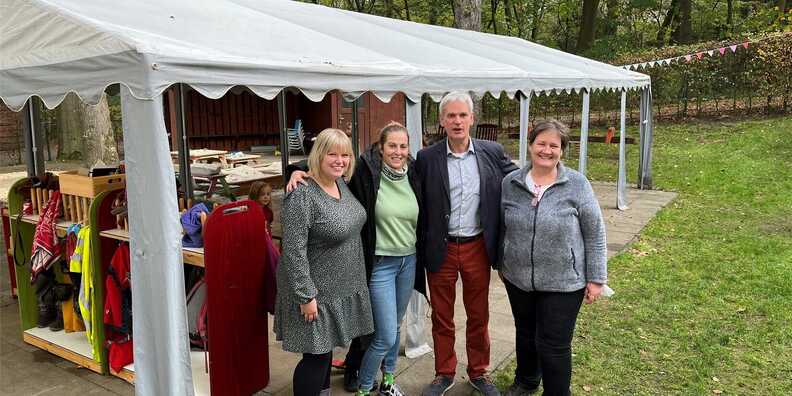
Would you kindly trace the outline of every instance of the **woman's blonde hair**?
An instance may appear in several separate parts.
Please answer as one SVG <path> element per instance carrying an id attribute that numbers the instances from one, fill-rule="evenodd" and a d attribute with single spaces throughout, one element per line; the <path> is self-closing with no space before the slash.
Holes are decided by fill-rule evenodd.
<path id="1" fill-rule="evenodd" d="M 331 151 L 335 149 L 340 150 L 342 154 L 347 154 L 351 157 L 349 164 L 343 175 L 346 180 L 349 180 L 352 176 L 355 164 L 355 159 L 351 141 L 344 132 L 338 129 L 328 128 L 322 131 L 317 137 L 308 158 L 308 166 L 314 175 L 321 177 L 321 163 L 324 157 Z"/>

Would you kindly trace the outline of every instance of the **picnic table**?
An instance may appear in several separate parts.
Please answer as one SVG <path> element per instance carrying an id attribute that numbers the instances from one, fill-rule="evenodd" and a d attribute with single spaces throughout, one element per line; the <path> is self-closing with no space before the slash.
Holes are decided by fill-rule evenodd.
<path id="1" fill-rule="evenodd" d="M 236 153 L 225 156 L 225 161 L 229 167 L 233 168 L 239 165 L 254 163 L 258 160 L 261 159 L 261 155 L 251 154 L 245 154 L 241 153 L 237 154 Z"/>
<path id="2" fill-rule="evenodd" d="M 212 162 L 209 160 L 216 160 L 220 162 L 223 166 L 227 165 L 226 156 L 228 153 L 228 151 L 222 150 L 200 149 L 190 150 L 190 163 L 200 162 L 203 161 L 208 162 Z M 178 151 L 171 151 L 171 156 L 173 160 L 178 160 Z"/>

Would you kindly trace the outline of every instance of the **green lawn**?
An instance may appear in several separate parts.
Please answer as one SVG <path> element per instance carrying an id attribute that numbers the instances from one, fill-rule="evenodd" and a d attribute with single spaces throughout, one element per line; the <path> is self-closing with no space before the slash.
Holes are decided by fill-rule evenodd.
<path id="1" fill-rule="evenodd" d="M 582 309 L 573 344 L 573 393 L 578 394 L 650 395 L 665 394 L 704 395 L 721 394 L 758 395 L 792 395 L 792 117 L 734 123 L 715 122 L 660 126 L 655 130 L 654 161 L 654 188 L 679 192 L 679 197 L 646 226 L 635 244 L 609 262 L 610 283 L 617 295 Z M 589 165 L 591 179 L 613 181 L 616 177 L 617 147 L 591 143 Z M 496 381 L 502 389 L 512 383 L 514 364 L 496 372 Z M 629 148 L 630 180 L 634 185 L 638 148 Z M 516 145 L 507 141 L 506 148 L 514 154 Z M 573 154 L 566 163 L 578 166 Z"/>

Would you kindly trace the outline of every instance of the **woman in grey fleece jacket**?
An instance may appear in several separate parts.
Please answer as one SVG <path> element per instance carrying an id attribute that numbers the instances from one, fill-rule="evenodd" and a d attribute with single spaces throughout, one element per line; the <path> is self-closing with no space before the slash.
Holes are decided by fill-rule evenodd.
<path id="1" fill-rule="evenodd" d="M 501 227 L 501 250 L 497 269 L 506 286 L 516 326 L 516 351 L 517 365 L 514 382 L 505 395 L 526 395 L 534 392 L 542 380 L 545 395 L 568 395 L 571 378 L 571 342 L 577 315 L 583 300 L 590 304 L 597 299 L 607 279 L 605 228 L 600 208 L 591 186 L 585 176 L 565 166 L 559 161 L 569 142 L 568 127 L 554 120 L 539 123 L 529 137 L 530 164 L 506 176 L 502 182 Z"/>

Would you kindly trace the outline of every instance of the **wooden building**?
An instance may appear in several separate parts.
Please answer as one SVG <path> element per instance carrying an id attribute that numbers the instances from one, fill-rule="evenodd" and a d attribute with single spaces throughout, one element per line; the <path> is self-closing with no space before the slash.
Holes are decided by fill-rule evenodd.
<path id="1" fill-rule="evenodd" d="M 277 100 L 266 100 L 245 90 L 238 92 L 231 91 L 221 98 L 215 100 L 207 98 L 193 90 L 188 90 L 185 96 L 185 113 L 186 131 L 190 149 L 209 149 L 249 151 L 251 146 L 264 145 L 278 146 L 280 138 Z M 313 102 L 302 94 L 286 93 L 286 110 L 287 126 L 293 127 L 297 119 L 301 119 L 306 136 L 316 135 L 327 127 L 351 131 L 352 103 L 344 101 L 340 93 L 335 91 L 327 94 L 321 102 Z M 397 94 L 387 103 L 381 101 L 369 92 L 358 98 L 359 146 L 361 150 L 377 140 L 378 131 L 390 121 L 405 122 L 405 98 L 403 94 Z M 175 113 L 169 104 L 174 102 L 175 91 L 171 89 L 165 97 L 166 126 L 171 138 L 171 148 L 175 150 L 175 134 L 171 134 L 178 120 Z"/>

